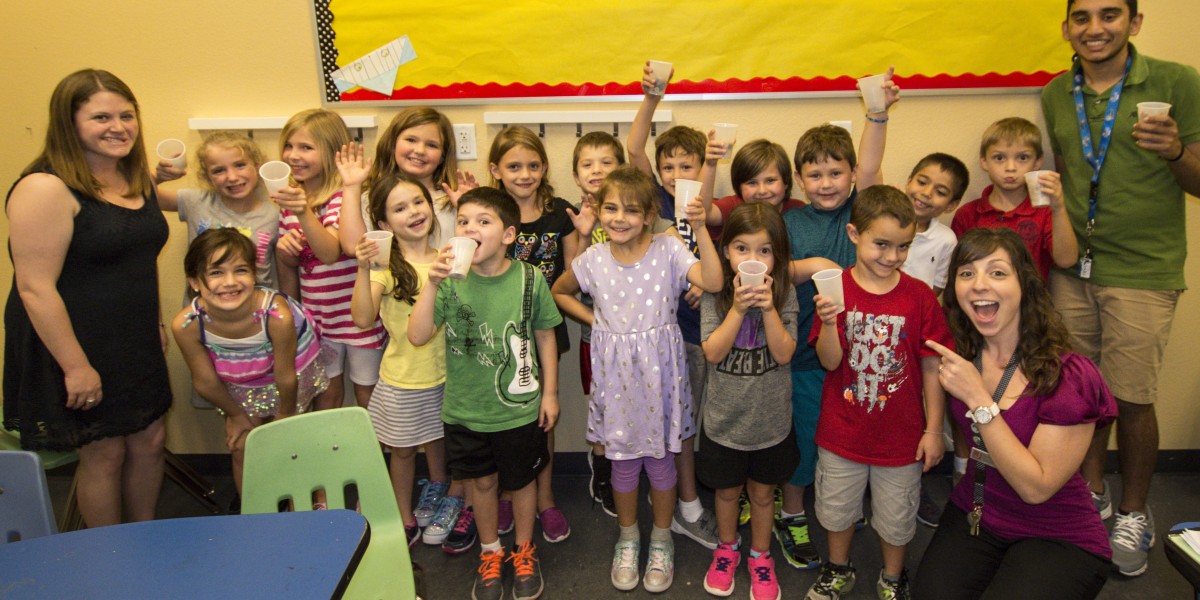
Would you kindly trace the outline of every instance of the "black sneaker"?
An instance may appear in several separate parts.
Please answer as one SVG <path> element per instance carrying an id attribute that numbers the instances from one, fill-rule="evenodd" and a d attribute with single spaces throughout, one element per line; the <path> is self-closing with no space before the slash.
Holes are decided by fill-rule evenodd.
<path id="1" fill-rule="evenodd" d="M 820 563 L 819 555 L 809 536 L 809 529 L 806 513 L 774 520 L 773 531 L 783 551 L 782 553 L 786 561 L 795 568 L 804 570 L 816 568 Z"/>
<path id="2" fill-rule="evenodd" d="M 587 452 L 587 459 L 589 470 L 589 491 L 594 501 L 599 501 L 600 499 L 597 489 L 597 481 L 601 481 L 605 479 L 598 471 L 607 468 L 609 476 L 611 478 L 611 465 L 606 456 L 597 455 L 592 452 Z"/>
<path id="3" fill-rule="evenodd" d="M 540 597 L 543 591 L 543 581 L 536 552 L 536 547 L 531 541 L 519 546 L 515 546 L 507 559 L 513 564 L 514 571 L 512 600 L 535 600 Z"/>
<path id="4" fill-rule="evenodd" d="M 471 549 L 477 541 L 477 529 L 471 507 L 466 507 L 461 511 L 454 527 L 443 542 L 442 547 L 443 552 L 453 555 L 460 555 Z"/>
<path id="5" fill-rule="evenodd" d="M 907 569 L 903 569 L 900 577 L 896 582 L 889 581 L 883 577 L 882 570 L 876 585 L 877 597 L 881 600 L 911 600 Z"/>
<path id="6" fill-rule="evenodd" d="M 598 455 L 588 452 L 588 462 L 590 470 L 589 491 L 593 500 L 593 505 L 599 503 L 604 512 L 613 517 L 617 517 L 611 486 L 611 463 L 606 456 Z"/>
<path id="7" fill-rule="evenodd" d="M 501 600 L 503 597 L 502 570 L 505 557 L 503 548 L 491 552 L 487 552 L 480 555 L 480 563 L 477 569 L 478 576 L 472 588 L 472 600 Z"/>
<path id="8" fill-rule="evenodd" d="M 821 567 L 817 582 L 812 585 L 805 596 L 806 600 L 839 600 L 849 593 L 854 587 L 855 579 L 855 570 L 852 565 L 838 566 L 826 561 Z"/>
<path id="9" fill-rule="evenodd" d="M 605 481 L 597 484 L 597 489 L 600 495 L 598 502 L 605 513 L 614 518 L 618 517 L 617 516 L 616 508 L 610 481 Z"/>
<path id="10" fill-rule="evenodd" d="M 589 452 L 587 455 L 590 472 L 589 489 L 594 504 L 599 503 L 604 511 L 614 518 L 617 516 L 611 488 L 611 463 L 607 457 Z"/>
<path id="11" fill-rule="evenodd" d="M 917 521 L 923 525 L 933 528 L 937 528 L 943 512 L 943 507 L 935 502 L 926 492 L 923 485 L 919 495 L 919 504 L 917 514 Z"/>

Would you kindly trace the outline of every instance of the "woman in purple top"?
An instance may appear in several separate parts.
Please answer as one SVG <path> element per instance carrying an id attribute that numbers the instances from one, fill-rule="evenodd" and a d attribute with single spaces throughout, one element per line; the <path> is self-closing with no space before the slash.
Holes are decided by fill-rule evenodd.
<path id="1" fill-rule="evenodd" d="M 959 355 L 933 342 L 926 343 L 942 355 L 938 378 L 951 396 L 949 410 L 967 435 L 972 460 L 955 490 L 920 565 L 912 596 L 924 599 L 963 598 L 1095 598 L 1107 579 L 1111 557 L 1106 531 L 1079 470 L 1094 431 L 1117 416 L 1116 404 L 1097 369 L 1089 360 L 1069 351 L 1068 338 L 1026 248 L 1016 233 L 1006 229 L 976 229 L 965 234 L 952 256 L 944 303 Z"/>

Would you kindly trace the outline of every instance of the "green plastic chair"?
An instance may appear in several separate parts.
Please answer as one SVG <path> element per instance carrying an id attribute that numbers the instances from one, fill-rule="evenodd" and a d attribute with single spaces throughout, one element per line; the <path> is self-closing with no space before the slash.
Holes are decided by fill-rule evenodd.
<path id="1" fill-rule="evenodd" d="M 281 501 L 291 501 L 296 511 L 312 511 L 312 493 L 323 488 L 329 509 L 356 508 L 346 505 L 345 488 L 352 485 L 356 486 L 360 510 L 370 525 L 369 545 L 347 588 L 345 598 L 374 600 L 383 598 L 409 600 L 415 598 L 414 580 L 405 532 L 383 455 L 366 410 L 357 407 L 320 411 L 288 417 L 253 429 L 246 439 L 242 499 L 242 512 L 247 514 L 277 512 Z"/>

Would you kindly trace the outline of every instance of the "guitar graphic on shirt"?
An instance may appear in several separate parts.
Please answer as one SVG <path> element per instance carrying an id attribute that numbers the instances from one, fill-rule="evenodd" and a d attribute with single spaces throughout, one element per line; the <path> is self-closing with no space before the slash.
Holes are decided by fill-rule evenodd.
<path id="1" fill-rule="evenodd" d="M 531 395 L 539 389 L 539 382 L 535 375 L 529 336 L 527 331 L 532 301 L 532 287 L 530 278 L 535 275 L 530 267 L 524 263 L 517 263 L 523 266 L 524 287 L 522 305 L 522 317 L 519 328 L 511 322 L 507 323 L 502 337 L 505 352 L 503 360 L 497 371 L 495 382 L 496 389 L 502 401 L 511 405 L 525 405 L 537 397 Z"/>

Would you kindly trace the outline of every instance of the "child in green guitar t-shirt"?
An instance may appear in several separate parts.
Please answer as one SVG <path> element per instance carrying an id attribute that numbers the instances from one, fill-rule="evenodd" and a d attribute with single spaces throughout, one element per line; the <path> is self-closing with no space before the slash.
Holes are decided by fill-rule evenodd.
<path id="1" fill-rule="evenodd" d="M 535 479 L 548 462 L 546 432 L 552 429 L 559 413 L 557 393 L 558 358 L 554 329 L 562 320 L 542 274 L 528 264 L 506 258 L 507 247 L 514 242 L 520 217 L 517 205 L 505 192 L 492 188 L 475 188 L 459 199 L 456 234 L 477 241 L 468 278 L 461 280 L 448 279 L 452 253 L 447 245 L 429 271 L 429 282 L 416 301 L 408 330 L 409 341 L 418 346 L 429 342 L 444 323 L 447 378 L 443 404 L 447 460 L 452 479 L 463 480 L 470 489 L 481 546 L 481 565 L 474 589 L 475 597 L 492 597 L 502 583 L 501 574 L 505 553 L 499 542 L 497 489 L 512 492 L 516 533 L 512 552 L 514 597 L 538 597 L 543 586 L 532 537 L 536 507 Z"/>

